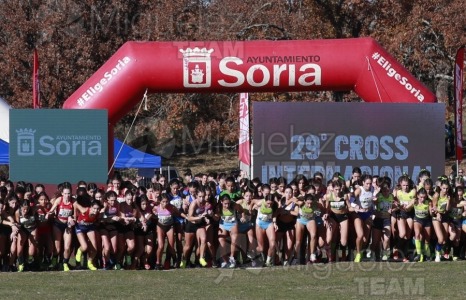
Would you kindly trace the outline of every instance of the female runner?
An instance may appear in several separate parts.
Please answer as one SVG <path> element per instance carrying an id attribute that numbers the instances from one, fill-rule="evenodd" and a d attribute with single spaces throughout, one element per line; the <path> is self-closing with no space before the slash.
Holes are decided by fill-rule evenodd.
<path id="1" fill-rule="evenodd" d="M 15 213 L 15 219 L 16 223 L 20 225 L 20 229 L 18 233 L 17 245 L 18 267 L 18 272 L 22 272 L 25 268 L 24 261 L 24 250 L 26 242 L 30 243 L 29 244 L 28 251 L 28 258 L 27 263 L 30 268 L 34 261 L 34 257 L 36 253 L 37 245 L 37 237 L 36 233 L 37 225 L 36 215 L 33 209 L 29 200 L 23 200 L 19 208 Z"/>
<path id="2" fill-rule="evenodd" d="M 448 180 L 442 180 L 437 188 L 432 201 L 433 208 L 432 221 L 435 233 L 437 237 L 437 242 L 435 250 L 435 262 L 441 262 L 441 253 L 446 247 L 449 240 L 448 227 L 449 229 L 449 216 L 448 216 L 451 206 L 450 186 Z M 445 252 L 445 255 L 448 255 L 448 252 Z"/>
<path id="3" fill-rule="evenodd" d="M 278 229 L 276 233 L 276 241 L 278 245 L 282 244 L 283 248 L 283 255 L 282 260 L 284 266 L 291 264 L 293 257 L 294 246 L 295 238 L 295 229 L 297 216 L 299 215 L 299 207 L 297 204 L 298 199 L 292 196 L 293 192 L 292 187 L 285 187 L 285 196 L 280 199 L 279 205 L 279 209 L 276 216 L 277 220 Z M 299 182 L 305 180 L 305 177 L 302 177 Z"/>
<path id="4" fill-rule="evenodd" d="M 112 268 L 116 266 L 116 255 L 118 252 L 118 232 L 122 230 L 123 225 L 120 221 L 121 219 L 120 214 L 120 210 L 119 206 L 117 202 L 117 193 L 113 191 L 109 191 L 104 194 L 103 207 L 100 212 L 102 216 L 101 220 L 100 233 L 102 240 L 102 246 L 103 268 L 107 270 Z"/>
<path id="5" fill-rule="evenodd" d="M 252 216 L 250 209 L 251 204 L 253 195 L 253 191 L 249 189 L 245 189 L 243 192 L 243 198 L 235 202 L 240 205 L 243 209 L 245 217 L 245 222 L 244 223 L 240 221 L 238 227 L 239 234 L 246 235 L 247 239 L 246 243 L 246 247 L 240 247 L 241 251 L 244 252 L 242 255 L 246 254 L 249 259 L 253 260 L 254 267 L 255 265 L 254 258 L 256 258 L 256 245 L 254 230 L 254 226 Z"/>
<path id="6" fill-rule="evenodd" d="M 156 228 L 156 217 L 153 212 L 154 208 L 151 204 L 146 195 L 142 195 L 139 199 L 139 210 L 141 214 L 141 218 L 142 222 L 137 222 L 135 232 L 136 243 L 135 260 L 135 266 L 140 267 L 141 261 L 147 271 L 150 269 L 149 259 L 152 255 L 154 244 L 154 232 Z"/>
<path id="7" fill-rule="evenodd" d="M 64 247 L 63 252 L 63 271 L 70 271 L 68 264 L 71 252 L 72 234 L 71 230 L 75 223 L 73 216 L 74 209 L 71 194 L 71 185 L 65 184 L 60 197 L 56 198 L 49 213 L 54 215 L 55 217 L 53 225 L 53 231 L 54 249 L 51 267 L 56 268 L 58 262 L 58 258 L 62 251 L 62 242 Z"/>
<path id="8" fill-rule="evenodd" d="M 126 191 L 124 196 L 125 201 L 120 204 L 120 220 L 122 221 L 123 225 L 118 235 L 118 240 L 117 263 L 115 267 L 117 270 L 120 269 L 123 264 L 123 256 L 125 259 L 125 264 L 127 269 L 131 269 L 135 267 L 132 263 L 132 258 L 135 247 L 135 238 L 134 231 L 136 220 L 137 222 L 138 211 L 134 202 L 134 194 L 131 190 Z"/>
<path id="9" fill-rule="evenodd" d="M 465 211 L 466 203 L 466 199 L 464 199 L 464 188 L 461 186 L 457 186 L 455 189 L 455 194 L 451 202 L 451 207 L 449 216 L 451 221 L 450 223 L 449 232 L 450 239 L 453 244 L 453 260 L 455 261 L 459 259 L 462 244 L 460 244 L 461 240 L 463 215 Z"/>
<path id="10" fill-rule="evenodd" d="M 316 196 L 311 194 L 306 194 L 303 204 L 299 209 L 299 217 L 296 224 L 296 243 L 295 247 L 297 255 L 298 262 L 301 263 L 302 259 L 300 256 L 301 254 L 301 245 L 304 235 L 304 231 L 308 231 L 310 239 L 309 256 L 309 262 L 314 264 L 317 260 L 316 256 L 317 242 L 317 217 L 321 216 L 325 223 L 328 216 L 325 212 L 326 210 L 323 204 L 319 202 Z"/>
<path id="11" fill-rule="evenodd" d="M 369 241 L 372 224 L 374 215 L 373 212 L 374 204 L 374 200 L 377 200 L 377 191 L 374 191 L 372 185 L 372 176 L 368 175 L 364 175 L 362 178 L 363 185 L 357 188 L 354 193 L 355 199 L 354 203 L 352 204 L 352 208 L 356 213 L 354 221 L 354 225 L 356 233 L 356 252 L 354 262 L 360 262 L 362 257 L 361 252 L 366 246 Z"/>
<path id="12" fill-rule="evenodd" d="M 327 213 L 333 221 L 330 226 L 327 227 L 327 236 L 331 236 L 334 244 L 338 236 L 340 237 L 339 241 L 342 252 L 342 260 L 346 260 L 346 250 L 348 243 L 348 234 L 349 224 L 348 215 L 350 204 L 348 195 L 344 190 L 344 186 L 341 181 L 332 181 L 332 190 L 324 196 L 323 200 L 326 206 Z M 331 262 L 334 260 L 328 249 L 326 249 Z"/>
<path id="13" fill-rule="evenodd" d="M 394 208 L 394 197 L 390 190 L 390 187 L 388 183 L 384 181 L 381 185 L 381 191 L 377 194 L 377 198 L 375 206 L 375 217 L 373 222 L 372 231 L 372 250 L 375 253 L 376 259 L 380 257 L 380 244 L 382 244 L 382 261 L 387 261 L 390 255 L 390 248 L 391 226 L 391 213 Z"/>
<path id="14" fill-rule="evenodd" d="M 95 201 L 92 202 L 90 207 L 84 207 L 80 205 L 79 196 L 77 200 L 73 205 L 78 212 L 75 229 L 76 233 L 80 246 L 79 246 L 81 253 L 87 253 L 88 255 L 87 265 L 88 269 L 93 271 L 97 270 L 93 262 L 97 252 L 98 248 L 95 227 L 99 219 L 99 213 L 101 208 L 99 202 Z"/>
<path id="15" fill-rule="evenodd" d="M 4 211 L 4 215 L 2 224 L 6 226 L 3 229 L 6 231 L 4 233 L 9 240 L 10 244 L 8 267 L 6 267 L 6 271 L 13 271 L 14 267 L 17 257 L 17 245 L 18 233 L 20 229 L 20 225 L 15 221 L 15 214 L 19 207 L 19 201 L 17 197 L 14 193 L 9 193 L 6 198 L 6 203 Z"/>
<path id="16" fill-rule="evenodd" d="M 199 250 L 199 262 L 202 267 L 207 267 L 207 262 L 205 258 L 206 250 L 206 225 L 209 224 L 213 215 L 213 208 L 210 204 L 206 202 L 204 188 L 200 187 L 197 191 L 195 196 L 196 198 L 191 204 L 189 208 L 185 231 L 185 244 L 183 250 L 183 259 L 180 266 L 181 268 L 185 268 L 187 264 L 187 260 L 191 257 L 191 253 L 194 245 L 194 239 L 197 238 Z M 215 255 L 215 253 L 211 253 L 210 256 Z"/>
<path id="17" fill-rule="evenodd" d="M 50 265 L 53 253 L 52 225 L 52 219 L 50 214 L 49 214 L 51 206 L 50 201 L 48 195 L 44 192 L 40 192 L 37 196 L 37 201 L 36 212 L 38 220 L 37 236 L 38 246 L 38 254 L 39 260 L 44 263 L 44 270 Z"/>
<path id="18" fill-rule="evenodd" d="M 163 266 L 161 265 L 163 253 L 165 246 L 165 237 L 168 241 L 167 248 L 167 254 L 165 259 L 168 266 L 170 265 L 170 255 L 176 262 L 177 260 L 176 253 L 174 248 L 175 244 L 174 229 L 174 223 L 175 217 L 180 215 L 178 209 L 169 202 L 168 195 L 162 194 L 160 197 L 160 201 L 159 205 L 154 207 L 154 212 L 157 217 L 157 242 L 156 265 L 155 270 L 162 270 Z"/>
<path id="19" fill-rule="evenodd" d="M 413 220 L 414 216 L 414 211 L 413 207 L 408 206 L 416 197 L 416 189 L 414 188 L 412 180 L 406 175 L 404 175 L 399 178 L 398 183 L 399 188 L 394 190 L 394 195 L 399 205 L 396 215 L 396 223 L 398 230 L 398 249 L 401 253 L 403 262 L 409 262 L 408 253 L 408 243 L 412 237 L 414 222 Z M 393 256 L 394 260 L 399 260 L 399 255 L 396 251 Z"/>
<path id="20" fill-rule="evenodd" d="M 431 236 L 432 224 L 431 214 L 432 210 L 432 202 L 428 198 L 426 190 L 422 188 L 417 191 L 417 199 L 413 200 L 409 206 L 413 206 L 415 215 L 414 220 L 415 246 L 416 252 L 416 256 L 414 257 L 414 261 L 419 262 L 423 262 L 425 258 L 430 256 L 430 245 L 429 245 Z M 422 245 L 424 242 L 424 251 L 422 251 Z"/>
<path id="21" fill-rule="evenodd" d="M 169 189 L 167 192 L 170 203 L 172 205 L 180 212 L 180 215 L 176 216 L 175 215 L 173 228 L 175 233 L 176 253 L 177 254 L 175 264 L 176 268 L 180 265 L 182 256 L 183 248 L 182 239 L 183 241 L 185 219 L 188 211 L 189 203 L 183 199 L 182 194 L 180 190 L 180 185 L 177 179 L 172 179 L 169 184 Z M 171 257 L 168 257 L 168 262 L 170 261 Z M 171 259 L 175 260 L 175 256 Z"/>
<path id="22" fill-rule="evenodd" d="M 261 254 L 263 263 L 265 260 L 265 266 L 270 267 L 274 265 L 274 257 L 276 249 L 275 231 L 279 229 L 276 223 L 276 216 L 278 209 L 278 202 L 276 194 L 269 194 L 263 199 L 255 199 L 251 201 L 251 209 L 257 209 L 258 213 L 256 221 L 257 252 Z M 265 251 L 267 253 L 267 257 L 264 261 Z M 265 246 L 268 241 L 268 250 Z"/>
<path id="23" fill-rule="evenodd" d="M 236 262 L 235 257 L 237 248 L 238 226 L 238 221 L 245 223 L 245 214 L 242 207 L 230 198 L 229 194 L 222 194 L 219 199 L 220 204 L 218 208 L 218 213 L 220 217 L 219 232 L 219 243 L 222 250 L 222 257 L 223 261 L 221 265 L 222 268 L 227 267 L 232 268 L 236 268 Z M 229 260 L 227 256 L 226 239 L 229 236 L 231 240 L 230 247 L 230 255 Z M 237 216 L 241 215 L 240 218 Z"/>

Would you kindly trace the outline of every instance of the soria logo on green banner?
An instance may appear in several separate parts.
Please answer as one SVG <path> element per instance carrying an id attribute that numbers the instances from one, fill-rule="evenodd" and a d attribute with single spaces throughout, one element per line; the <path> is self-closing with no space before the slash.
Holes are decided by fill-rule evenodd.
<path id="1" fill-rule="evenodd" d="M 67 181 L 74 183 L 80 180 L 99 182 L 105 182 L 107 175 L 108 139 L 107 110 L 27 110 L 10 110 L 10 173 L 11 179 L 17 181 L 22 180 L 31 182 L 56 183 Z"/>

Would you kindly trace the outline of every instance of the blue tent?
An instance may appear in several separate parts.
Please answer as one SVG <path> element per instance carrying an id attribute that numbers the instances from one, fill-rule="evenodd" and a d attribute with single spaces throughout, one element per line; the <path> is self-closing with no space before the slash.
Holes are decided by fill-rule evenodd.
<path id="1" fill-rule="evenodd" d="M 9 163 L 9 144 L 3 140 L 1 138 L 0 141 L 0 165 L 10 164 Z"/>
<path id="2" fill-rule="evenodd" d="M 142 152 L 127 145 L 116 139 L 114 141 L 114 157 L 118 157 L 114 166 L 114 168 L 120 169 L 123 168 L 161 168 L 161 156 L 156 156 Z M 9 164 L 9 144 L 6 142 L 0 139 L 0 165 Z M 120 150 L 123 144 L 123 148 Z"/>
<path id="3" fill-rule="evenodd" d="M 117 139 L 114 139 L 114 157 L 117 158 L 114 168 L 118 169 L 125 168 L 161 168 L 161 157 L 149 154 L 146 153 L 133 148 L 123 143 Z M 123 148 L 120 152 L 120 149 L 123 144 Z"/>

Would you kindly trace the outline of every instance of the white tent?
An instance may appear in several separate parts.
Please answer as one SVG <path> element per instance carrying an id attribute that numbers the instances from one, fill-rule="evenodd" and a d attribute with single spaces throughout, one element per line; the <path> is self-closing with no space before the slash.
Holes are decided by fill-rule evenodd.
<path id="1" fill-rule="evenodd" d="M 10 107 L 3 98 L 0 98 L 0 139 L 9 142 L 9 111 Z"/>

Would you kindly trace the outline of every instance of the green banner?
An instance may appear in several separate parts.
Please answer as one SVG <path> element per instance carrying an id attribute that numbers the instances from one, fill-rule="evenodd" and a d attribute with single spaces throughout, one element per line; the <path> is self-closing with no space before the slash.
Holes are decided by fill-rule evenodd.
<path id="1" fill-rule="evenodd" d="M 89 182 L 105 182 L 107 178 L 108 162 L 108 115 L 106 110 L 98 110 L 24 109 L 11 109 L 10 114 L 10 178 L 14 181 L 20 181 L 55 184 L 67 181 L 75 183 L 81 180 Z"/>

